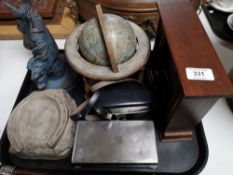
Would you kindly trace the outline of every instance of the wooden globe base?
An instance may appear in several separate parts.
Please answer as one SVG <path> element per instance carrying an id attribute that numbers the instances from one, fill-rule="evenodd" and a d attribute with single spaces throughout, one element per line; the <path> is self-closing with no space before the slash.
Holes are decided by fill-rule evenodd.
<path id="1" fill-rule="evenodd" d="M 92 93 L 93 93 L 99 89 L 107 85 L 120 81 L 127 81 L 127 79 L 134 79 L 139 81 L 142 82 L 144 81 L 145 69 L 144 67 L 142 68 L 138 71 L 132 75 L 128 77 L 124 78 L 126 79 L 111 81 L 102 81 L 88 78 L 84 78 L 84 86 L 85 92 L 84 92 L 85 94 L 84 95 L 86 99 L 89 99 L 91 97 Z"/>

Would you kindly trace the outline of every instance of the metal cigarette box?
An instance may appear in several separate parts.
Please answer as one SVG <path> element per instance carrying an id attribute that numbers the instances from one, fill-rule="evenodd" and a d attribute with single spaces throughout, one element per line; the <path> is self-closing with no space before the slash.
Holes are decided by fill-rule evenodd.
<path id="1" fill-rule="evenodd" d="M 72 157 L 72 163 L 77 164 L 79 168 L 89 168 L 93 167 L 103 169 L 108 168 L 109 165 L 115 169 L 125 169 L 135 167 L 138 169 L 147 169 L 152 170 L 156 168 L 158 161 L 157 149 L 156 140 L 155 130 L 153 121 L 79 121 L 76 127 L 76 131 L 74 147 Z"/>

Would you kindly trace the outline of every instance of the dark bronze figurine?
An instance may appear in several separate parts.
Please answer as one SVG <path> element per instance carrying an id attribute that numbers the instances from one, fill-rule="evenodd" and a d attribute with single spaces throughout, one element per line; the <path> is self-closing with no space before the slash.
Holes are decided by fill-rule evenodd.
<path id="1" fill-rule="evenodd" d="M 22 0 L 16 7 L 6 2 L 3 3 L 3 6 L 7 9 L 14 15 L 16 16 L 18 21 L 17 26 L 18 29 L 23 35 L 24 46 L 28 49 L 32 50 L 33 57 L 29 61 L 27 67 L 31 72 L 31 78 L 37 85 L 38 89 L 51 88 L 62 88 L 69 89 L 74 83 L 76 77 L 72 71 L 68 67 L 64 60 L 64 55 L 59 54 L 58 46 L 50 33 L 44 23 L 40 15 L 33 9 L 32 4 L 30 0 Z"/>

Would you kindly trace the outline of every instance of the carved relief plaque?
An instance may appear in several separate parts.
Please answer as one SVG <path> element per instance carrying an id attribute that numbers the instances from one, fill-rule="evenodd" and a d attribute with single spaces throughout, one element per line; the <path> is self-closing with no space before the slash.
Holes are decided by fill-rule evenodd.
<path id="1" fill-rule="evenodd" d="M 63 13 L 65 7 L 66 1 L 67 0 L 32 0 L 33 5 L 41 16 L 42 16 L 46 23 L 59 23 Z M 12 14 L 2 7 L 0 7 L 0 24 L 14 24 L 16 19 Z M 10 3 L 14 5 L 16 5 L 22 0 L 0 0 L 0 4 L 2 2 L 6 2 Z"/>

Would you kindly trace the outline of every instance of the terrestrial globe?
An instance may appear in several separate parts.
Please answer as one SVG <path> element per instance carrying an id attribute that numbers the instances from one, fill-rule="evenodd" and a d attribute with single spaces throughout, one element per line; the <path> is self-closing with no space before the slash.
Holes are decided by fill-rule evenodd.
<path id="1" fill-rule="evenodd" d="M 132 22 L 126 20 L 118 16 L 110 14 L 104 14 L 104 20 L 95 18 L 80 25 L 70 34 L 66 41 L 65 48 L 66 59 L 72 68 L 86 78 L 99 81 L 110 81 L 121 80 L 126 78 L 132 75 L 141 69 L 147 63 L 150 53 L 150 43 L 148 38 L 145 32 L 136 24 Z M 116 72 L 111 68 L 110 59 L 108 54 L 111 54 L 111 59 L 113 58 L 117 65 L 118 71 Z M 102 25 L 100 26 L 99 22 L 102 22 Z M 108 45 L 104 42 L 107 41 Z M 104 24 L 105 27 L 101 26 Z"/>
<path id="2" fill-rule="evenodd" d="M 114 56 L 115 56 L 116 62 L 118 64 L 124 63 L 132 57 L 136 50 L 137 42 L 135 34 L 131 26 L 127 21 L 120 17 L 112 14 L 104 14 L 106 29 L 107 35 L 111 44 Z M 98 20 L 96 17 L 87 22 L 84 27 L 78 41 L 79 46 L 79 50 L 83 57 L 89 62 L 97 65 L 108 66 L 110 65 L 110 60 L 109 60 L 106 48 Z"/>

